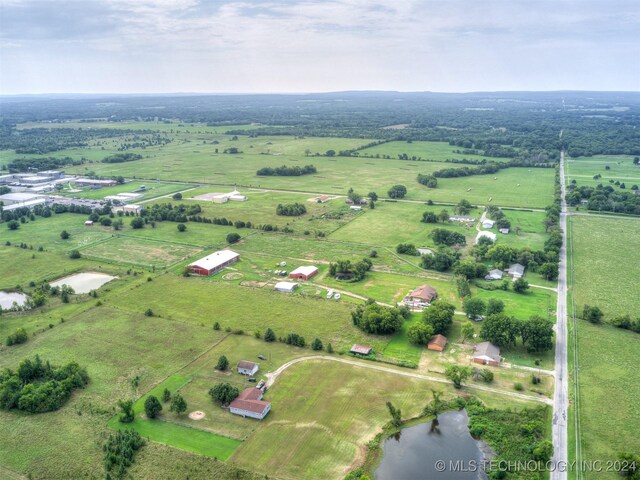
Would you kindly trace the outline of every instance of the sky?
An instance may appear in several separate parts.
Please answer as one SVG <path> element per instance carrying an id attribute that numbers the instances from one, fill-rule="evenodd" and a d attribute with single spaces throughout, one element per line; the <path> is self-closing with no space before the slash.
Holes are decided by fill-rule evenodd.
<path id="1" fill-rule="evenodd" d="M 447 92 L 526 90 L 640 90 L 640 0 L 283 0 L 255 1 L 187 0 L 0 0 L 0 94 L 51 93 L 250 93 L 320 92 L 354 90 L 430 91 Z"/>

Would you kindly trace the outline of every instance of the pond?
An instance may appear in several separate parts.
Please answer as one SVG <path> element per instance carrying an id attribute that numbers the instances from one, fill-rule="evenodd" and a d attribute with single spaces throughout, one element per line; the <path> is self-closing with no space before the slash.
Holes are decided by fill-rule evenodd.
<path id="1" fill-rule="evenodd" d="M 468 428 L 468 417 L 465 410 L 451 411 L 439 415 L 437 424 L 428 422 L 403 429 L 398 434 L 387 439 L 383 445 L 383 457 L 375 473 L 376 480 L 427 480 L 431 479 L 444 480 L 479 480 L 488 478 L 480 466 L 484 458 L 483 449 L 488 449 L 487 445 L 472 438 Z M 455 464 L 465 467 L 465 471 L 452 471 Z M 478 468 L 469 468 L 474 461 Z"/>
<path id="2" fill-rule="evenodd" d="M 8 292 L 0 291 L 0 307 L 7 310 L 13 307 L 14 302 L 19 306 L 23 306 L 27 302 L 28 298 L 26 294 L 18 292 Z"/>
<path id="3" fill-rule="evenodd" d="M 67 285 L 74 289 L 75 294 L 83 294 L 99 288 L 117 277 L 102 273 L 90 272 L 85 272 L 72 275 L 62 278 L 50 283 L 51 287 L 59 287 L 63 285 Z"/>

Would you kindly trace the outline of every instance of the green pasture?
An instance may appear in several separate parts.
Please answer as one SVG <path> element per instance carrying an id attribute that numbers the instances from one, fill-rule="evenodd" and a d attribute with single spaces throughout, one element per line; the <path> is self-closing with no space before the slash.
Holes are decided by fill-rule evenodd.
<path id="1" fill-rule="evenodd" d="M 377 156 L 388 155 L 397 160 L 398 155 L 407 154 L 410 159 L 414 157 L 432 161 L 443 162 L 448 159 L 465 159 L 480 160 L 485 159 L 495 161 L 506 161 L 507 159 L 488 157 L 481 155 L 471 154 L 455 153 L 456 150 L 463 151 L 464 147 L 452 146 L 445 142 L 417 141 L 393 141 L 360 150 L 360 155 Z M 465 166 L 461 164 L 450 164 L 453 168 Z M 440 168 L 446 168 L 446 166 L 440 166 Z"/>
<path id="2" fill-rule="evenodd" d="M 422 321 L 422 313 L 413 313 L 410 318 L 404 321 L 401 331 L 389 341 L 382 353 L 386 356 L 413 363 L 417 365 L 426 346 L 419 346 L 411 343 L 407 336 L 408 329 L 413 325 Z"/>
<path id="3" fill-rule="evenodd" d="M 430 400 L 432 389 L 443 391 L 446 397 L 453 397 L 456 393 L 451 386 L 335 362 L 316 360 L 296 364 L 284 371 L 269 392 L 272 409 L 268 417 L 259 424 L 254 432 L 236 451 L 230 460 L 239 466 L 260 471 L 271 476 L 283 478 L 307 478 L 312 479 L 341 478 L 354 460 L 362 458 L 358 452 L 390 419 L 385 402 L 390 401 L 401 410 L 404 418 L 415 417 Z M 490 405 L 505 407 L 505 399 L 474 391 Z M 525 404 L 508 401 L 511 406 L 520 408 Z"/>
<path id="4" fill-rule="evenodd" d="M 640 294 L 640 284 L 638 280 L 640 273 L 640 262 L 636 261 L 640 247 L 640 221 L 633 219 L 575 216 L 570 218 L 573 248 L 573 260 L 576 282 L 574 295 L 578 313 L 582 312 L 584 304 L 599 306 L 603 311 L 606 319 L 618 315 L 628 314 L 635 316 L 638 312 L 636 300 Z"/>
<path id="5" fill-rule="evenodd" d="M 144 437 L 154 441 L 195 453 L 212 457 L 225 461 L 241 443 L 241 441 L 216 434 L 212 432 L 172 422 L 172 419 L 179 416 L 168 411 L 169 405 L 165 404 L 159 418 L 152 420 L 140 417 L 144 411 L 144 402 L 150 395 L 154 395 L 161 400 L 165 387 L 174 393 L 183 387 L 190 381 L 189 377 L 177 374 L 170 377 L 134 402 L 134 413 L 136 417 L 134 421 L 128 424 L 120 423 L 116 415 L 107 423 L 111 428 L 120 429 L 132 428 L 140 433 Z"/>
<path id="6" fill-rule="evenodd" d="M 73 303 L 50 312 L 51 321 L 55 325 L 32 337 L 24 345 L 4 349 L 0 355 L 0 367 L 15 368 L 21 359 L 37 354 L 55 364 L 76 361 L 87 368 L 91 381 L 85 389 L 77 391 L 65 406 L 56 412 L 34 415 L 26 415 L 10 411 L 0 411 L 0 435 L 6 439 L 0 452 L 0 463 L 18 472 L 29 473 L 35 478 L 75 478 L 90 477 L 102 469 L 102 444 L 107 436 L 106 422 L 114 414 L 117 399 L 135 398 L 199 356 L 221 337 L 221 333 L 183 322 L 177 322 L 105 306 L 75 311 Z M 154 466 L 142 463 L 154 479 L 168 474 L 172 470 L 160 472 Z M 139 379 L 138 389 L 134 389 L 131 382 L 135 376 Z M 64 314 L 64 323 L 59 322 Z"/>
<path id="7" fill-rule="evenodd" d="M 590 157 L 580 157 L 567 159 L 565 166 L 565 176 L 570 181 L 575 179 L 578 185 L 590 185 L 595 186 L 600 183 L 604 185 L 608 185 L 610 179 L 619 181 L 625 183 L 628 189 L 634 184 L 640 185 L 640 166 L 634 165 L 633 160 L 634 156 L 628 155 L 597 155 Z M 598 174 L 603 177 L 597 180 L 593 180 L 593 176 Z M 609 170 L 605 169 L 609 166 Z"/>
<path id="8" fill-rule="evenodd" d="M 270 326 L 279 337 L 292 332 L 302 335 L 310 342 L 315 337 L 320 338 L 325 344 L 331 342 L 337 351 L 347 350 L 355 343 L 364 343 L 379 351 L 386 342 L 387 338 L 365 334 L 352 325 L 350 313 L 352 306 L 344 302 L 328 301 L 324 298 L 282 293 L 273 290 L 272 284 L 261 288 L 237 285 L 208 278 L 191 277 L 187 278 L 167 273 L 136 289 L 122 292 L 110 300 L 122 310 L 143 312 L 151 305 L 155 313 L 162 317 L 195 325 L 204 325 L 209 329 L 217 320 L 223 328 L 240 329 L 252 334 L 256 330 L 263 332 Z M 245 261 L 241 259 L 234 267 Z"/>
<path id="9" fill-rule="evenodd" d="M 399 243 L 412 243 L 418 247 L 437 248 L 429 236 L 435 228 L 444 228 L 461 233 L 467 237 L 467 243 L 472 245 L 477 233 L 475 223 L 468 227 L 458 222 L 450 222 L 430 224 L 421 222 L 423 213 L 429 211 L 437 214 L 444 209 L 448 211 L 450 215 L 454 215 L 453 207 L 441 206 L 429 206 L 418 203 L 400 203 L 378 202 L 374 210 L 366 210 L 366 214 L 354 220 L 330 235 L 330 239 L 364 243 L 376 246 L 386 246 L 395 248 Z M 479 220 L 482 212 L 478 209 L 474 209 L 469 215 Z M 419 258 L 415 258 L 416 263 L 419 263 Z"/>
<path id="10" fill-rule="evenodd" d="M 116 236 L 105 241 L 91 245 L 81 250 L 82 254 L 93 260 L 134 265 L 148 268 L 167 267 L 192 256 L 201 251 L 201 247 L 182 244 L 151 240 L 127 236 Z"/>

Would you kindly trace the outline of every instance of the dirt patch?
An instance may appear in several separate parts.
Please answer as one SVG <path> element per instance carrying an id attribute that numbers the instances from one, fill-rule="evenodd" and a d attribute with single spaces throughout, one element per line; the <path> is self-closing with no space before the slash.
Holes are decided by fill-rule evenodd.
<path id="1" fill-rule="evenodd" d="M 205 416 L 205 413 L 201 411 L 195 411 L 188 414 L 189 418 L 196 421 L 202 420 Z"/>
<path id="2" fill-rule="evenodd" d="M 268 282 L 248 281 L 242 281 L 240 284 L 241 286 L 256 287 L 260 288 L 266 285 L 267 283 Z"/>
<path id="3" fill-rule="evenodd" d="M 242 273 L 238 272 L 231 272 L 222 276 L 222 279 L 225 280 L 237 280 L 243 277 L 244 276 Z"/>

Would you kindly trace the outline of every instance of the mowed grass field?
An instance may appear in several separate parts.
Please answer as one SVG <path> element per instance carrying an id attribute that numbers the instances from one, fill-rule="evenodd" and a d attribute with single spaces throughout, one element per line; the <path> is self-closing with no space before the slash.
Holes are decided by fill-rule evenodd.
<path id="1" fill-rule="evenodd" d="M 640 335 L 605 325 L 593 325 L 578 318 L 577 328 L 580 399 L 580 418 L 583 460 L 614 460 L 619 452 L 640 452 L 640 415 L 636 407 L 640 399 L 640 387 L 637 381 L 637 360 L 640 349 Z M 640 263 L 635 261 L 640 244 L 640 222 L 633 219 L 586 217 L 570 217 L 575 283 L 572 290 L 577 315 L 581 314 L 584 304 L 596 305 L 602 309 L 606 320 L 617 315 L 629 314 L 634 318 L 638 317 L 637 299 L 640 294 L 640 285 L 637 281 L 640 271 Z M 603 473 L 602 478 L 618 478 L 615 473 Z"/>
<path id="2" fill-rule="evenodd" d="M 170 183 L 135 181 L 131 181 L 123 184 L 114 186 L 97 189 L 93 189 L 85 187 L 79 192 L 71 192 L 64 190 L 59 193 L 74 197 L 100 200 L 107 196 L 116 195 L 122 193 L 138 193 L 142 195 L 141 197 L 133 200 L 128 203 L 136 203 L 165 195 L 169 195 L 173 193 L 193 187 L 188 185 L 183 185 Z M 135 192 L 143 186 L 146 188 L 143 191 Z"/>
<path id="3" fill-rule="evenodd" d="M 448 159 L 469 159 L 476 160 L 489 159 L 495 161 L 506 161 L 507 159 L 488 157 L 482 155 L 457 153 L 456 150 L 461 152 L 464 148 L 450 145 L 446 142 L 414 141 L 393 141 L 370 147 L 360 150 L 360 155 L 377 156 L 388 155 L 394 158 L 398 158 L 398 155 L 406 154 L 410 158 L 414 157 L 432 161 L 443 162 Z M 452 164 L 454 167 L 459 164 Z"/>

